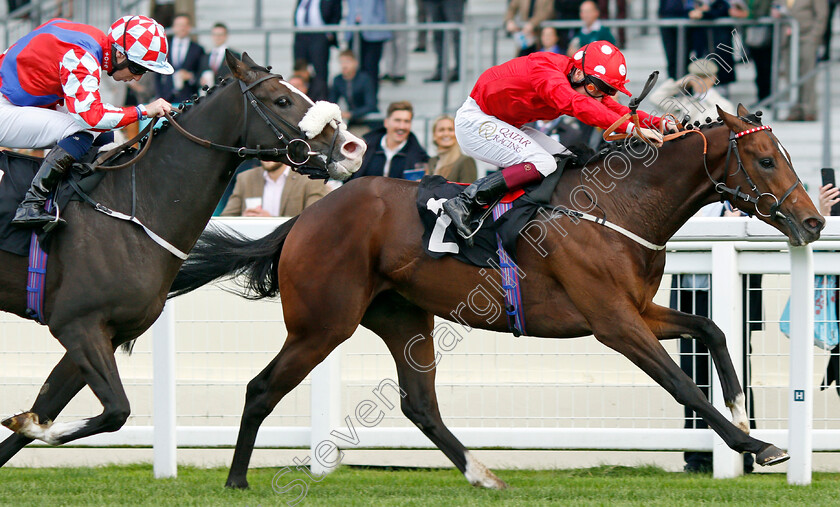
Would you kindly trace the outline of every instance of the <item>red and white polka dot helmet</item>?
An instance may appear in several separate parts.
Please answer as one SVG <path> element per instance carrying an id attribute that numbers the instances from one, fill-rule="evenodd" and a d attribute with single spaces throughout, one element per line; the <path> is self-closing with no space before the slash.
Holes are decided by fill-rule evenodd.
<path id="1" fill-rule="evenodd" d="M 629 82 L 625 58 L 619 49 L 614 45 L 606 41 L 596 41 L 581 47 L 573 56 L 574 66 L 583 71 L 586 75 L 597 78 L 609 86 L 616 89 L 630 97 L 631 93 L 623 86 Z"/>
<path id="2" fill-rule="evenodd" d="M 172 74 L 175 69 L 167 62 L 168 44 L 163 27 L 152 19 L 145 16 L 124 16 L 113 23 L 110 28 L 108 34 L 109 41 L 120 51 L 126 54 L 127 59 L 154 72 L 162 74 Z"/>

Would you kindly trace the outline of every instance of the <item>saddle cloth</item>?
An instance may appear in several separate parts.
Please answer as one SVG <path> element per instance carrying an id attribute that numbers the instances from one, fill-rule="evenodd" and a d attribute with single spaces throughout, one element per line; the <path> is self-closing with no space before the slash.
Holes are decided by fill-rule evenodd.
<path id="1" fill-rule="evenodd" d="M 455 197 L 465 188 L 460 184 L 450 182 L 440 176 L 426 176 L 420 182 L 416 204 L 424 227 L 423 242 L 425 252 L 433 258 L 451 255 L 462 262 L 481 267 L 499 266 L 499 258 L 497 234 L 504 248 L 515 262 L 516 255 L 516 244 L 519 232 L 524 227 L 537 211 L 539 205 L 533 201 L 519 198 L 525 193 L 517 192 L 502 201 L 512 202 L 512 206 L 494 221 L 489 214 L 482 227 L 473 237 L 474 243 L 472 247 L 455 231 L 448 216 L 442 210 L 442 204 L 447 200 Z"/>
<path id="2" fill-rule="evenodd" d="M 6 151 L 0 151 L 0 249 L 13 254 L 25 256 L 29 254 L 31 237 L 33 229 L 20 228 L 10 225 L 19 204 L 22 201 L 43 159 Z M 76 171 L 70 171 L 70 177 L 77 181 L 80 187 L 87 192 L 95 188 L 104 176 L 104 172 L 96 172 L 83 178 Z M 75 192 L 66 179 L 60 185 L 55 194 L 55 200 L 60 210 L 64 209 L 69 201 L 75 196 Z M 48 235 L 40 232 L 39 240 L 43 245 Z M 91 154 L 95 156 L 95 150 Z"/>

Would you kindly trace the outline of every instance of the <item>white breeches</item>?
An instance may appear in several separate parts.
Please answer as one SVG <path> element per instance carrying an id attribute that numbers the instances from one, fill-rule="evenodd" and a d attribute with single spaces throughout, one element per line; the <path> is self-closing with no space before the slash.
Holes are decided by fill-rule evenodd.
<path id="1" fill-rule="evenodd" d="M 85 130 L 70 114 L 65 111 L 55 110 L 37 107 L 15 106 L 0 94 L 0 146 L 15 149 L 30 149 L 51 148 L 59 141 L 77 132 Z"/>
<path id="2" fill-rule="evenodd" d="M 547 176 L 556 170 L 556 162 L 553 155 L 567 152 L 567 148 L 557 141 L 530 127 L 517 128 L 497 118 L 484 113 L 473 98 L 469 97 L 455 115 L 455 134 L 462 150 L 466 155 L 503 168 L 526 162 L 533 163 L 543 176 Z"/>

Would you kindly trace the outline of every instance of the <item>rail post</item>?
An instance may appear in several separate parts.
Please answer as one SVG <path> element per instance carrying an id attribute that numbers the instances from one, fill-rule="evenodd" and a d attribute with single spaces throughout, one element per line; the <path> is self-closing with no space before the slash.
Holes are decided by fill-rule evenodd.
<path id="1" fill-rule="evenodd" d="M 737 253 L 733 242 L 719 242 L 712 245 L 711 307 L 713 320 L 725 334 L 728 351 L 733 360 L 735 370 L 739 380 L 744 378 L 741 358 L 744 353 L 742 331 L 743 308 L 741 295 L 742 289 L 742 278 L 737 267 Z M 715 433 L 713 448 L 713 477 L 718 478 L 731 478 L 743 474 L 743 457 L 732 449 Z M 715 408 L 726 416 L 731 416 L 730 411 L 725 405 L 720 379 L 716 368 L 712 368 L 712 401 Z"/>
<path id="2" fill-rule="evenodd" d="M 791 271 L 790 315 L 790 369 L 788 445 L 788 451 L 791 456 L 787 474 L 787 483 L 797 485 L 810 485 L 812 476 L 812 459 L 813 399 L 814 395 L 813 380 L 814 355 L 813 351 L 814 329 L 814 271 L 812 246 L 790 247 Z"/>
<path id="3" fill-rule="evenodd" d="M 164 306 L 163 311 L 152 328 L 153 340 L 153 431 L 154 477 L 159 478 L 173 478 L 177 476 L 176 409 L 175 338 L 173 305 L 172 301 Z"/>
<path id="4" fill-rule="evenodd" d="M 338 426 L 339 420 L 341 386 L 340 353 L 340 345 L 321 363 L 312 370 L 310 385 L 311 423 L 310 460 L 310 469 L 313 474 L 325 475 L 335 470 L 340 463 L 342 455 L 338 449 L 336 439 L 329 434 Z"/>

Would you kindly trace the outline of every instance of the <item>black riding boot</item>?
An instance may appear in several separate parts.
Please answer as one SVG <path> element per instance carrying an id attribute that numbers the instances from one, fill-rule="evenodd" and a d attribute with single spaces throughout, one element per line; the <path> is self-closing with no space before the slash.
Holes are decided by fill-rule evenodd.
<path id="1" fill-rule="evenodd" d="M 496 171 L 476 181 L 470 185 L 459 195 L 443 203 L 443 209 L 452 220 L 453 224 L 460 235 L 466 238 L 470 236 L 473 232 L 470 226 L 472 213 L 481 206 L 490 204 L 502 196 L 509 190 L 501 171 Z"/>
<path id="2" fill-rule="evenodd" d="M 40 227 L 56 220 L 56 216 L 45 210 L 45 202 L 50 194 L 57 186 L 76 159 L 61 147 L 56 145 L 47 155 L 33 180 L 31 185 L 23 201 L 18 208 L 11 224 L 21 227 Z M 66 225 L 64 219 L 58 218 L 58 225 Z"/>

